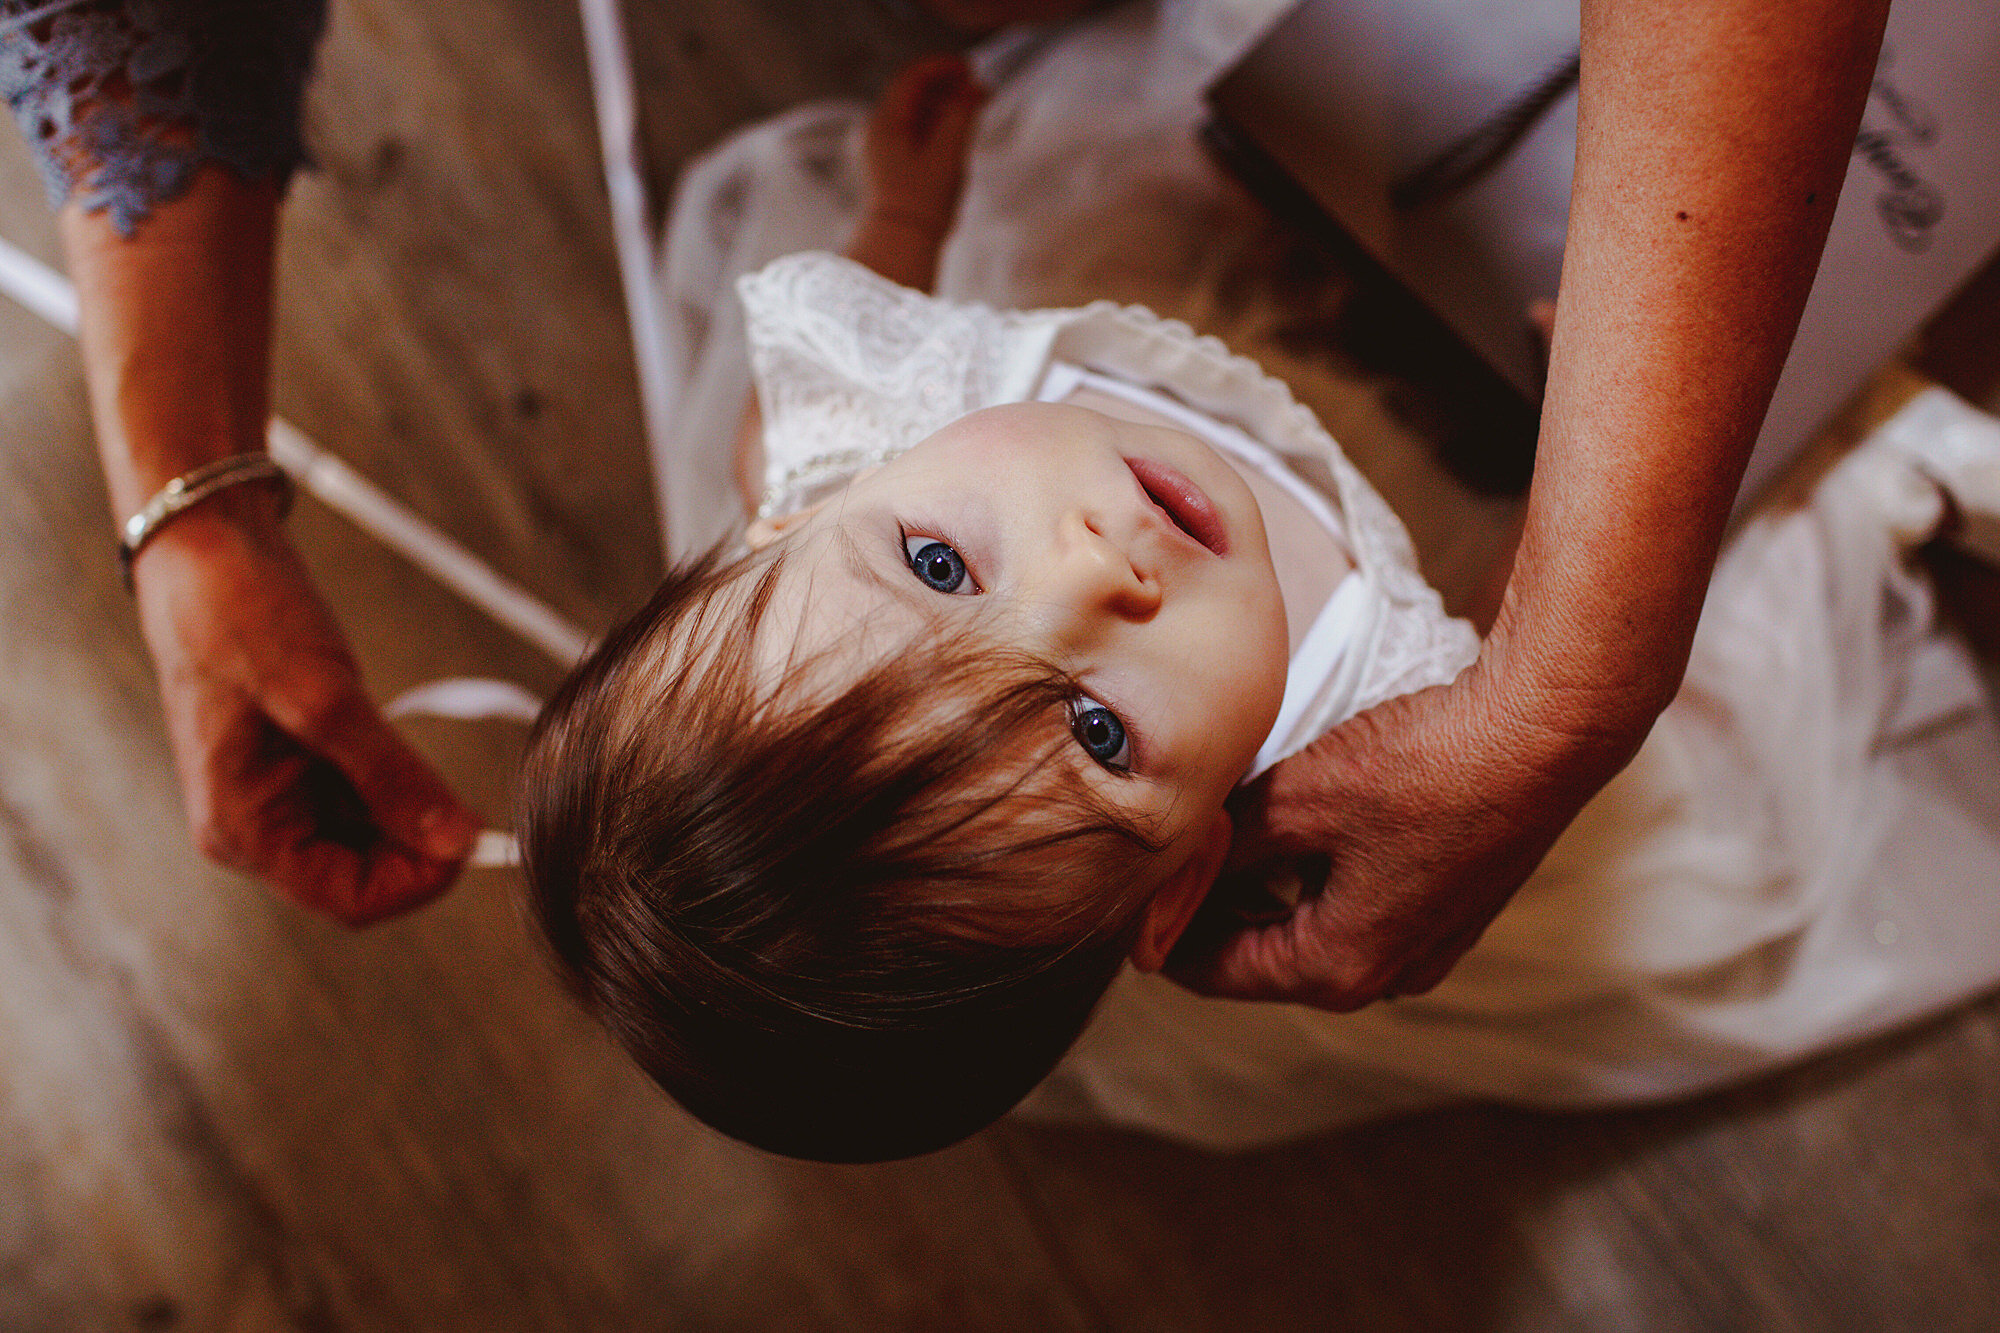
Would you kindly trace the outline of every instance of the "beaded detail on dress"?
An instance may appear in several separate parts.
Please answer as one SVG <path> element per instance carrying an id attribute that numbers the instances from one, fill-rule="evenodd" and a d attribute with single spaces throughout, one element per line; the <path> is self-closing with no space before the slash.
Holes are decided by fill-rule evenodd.
<path id="1" fill-rule="evenodd" d="M 126 236 L 153 207 L 181 195 L 203 162 L 219 161 L 245 180 L 284 179 L 306 158 L 300 135 L 299 103 L 324 15 L 324 0 L 0 0 L 0 91 L 35 150 L 52 203 L 75 197 L 90 211 L 109 210 L 114 226 Z"/>

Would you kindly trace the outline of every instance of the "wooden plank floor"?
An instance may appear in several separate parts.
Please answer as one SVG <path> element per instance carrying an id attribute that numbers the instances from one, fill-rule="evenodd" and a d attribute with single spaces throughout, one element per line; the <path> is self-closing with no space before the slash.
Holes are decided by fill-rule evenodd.
<path id="1" fill-rule="evenodd" d="M 1126 1136 L 1004 1125 L 936 1158 L 884 1168 L 822 1168 L 777 1161 L 714 1138 L 657 1096 L 543 976 L 506 875 L 480 874 L 418 917 L 350 936 L 200 863 L 186 846 L 145 655 L 109 558 L 110 531 L 71 344 L 0 301 L 0 1256 L 0 1329 L 721 1329 L 1994 1330 L 2000 1318 L 2000 1002 L 1687 1107 L 1554 1118 L 1474 1107 L 1245 1157 L 1213 1158 Z M 300 181 L 288 213 L 278 357 L 279 409 L 519 580 L 594 628 L 646 590 L 657 573 L 636 405 L 571 0 L 349 0 L 338 7 L 311 113 L 320 174 Z M 919 42 L 863 0 L 660 0 L 636 6 L 662 168 L 739 122 L 809 94 L 865 87 Z M 380 695 L 440 674 L 484 671 L 547 687 L 548 667 L 334 517 L 305 503 L 293 522 Z M 469 798 L 500 818 L 517 735 L 509 728 L 432 727 L 417 736 Z M 0 232 L 47 255 L 52 232 L 17 143 L 0 146 Z"/>

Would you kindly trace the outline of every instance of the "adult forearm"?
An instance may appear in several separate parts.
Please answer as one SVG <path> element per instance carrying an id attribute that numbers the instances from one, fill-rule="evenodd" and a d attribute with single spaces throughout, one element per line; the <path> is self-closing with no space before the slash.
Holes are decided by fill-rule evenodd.
<path id="1" fill-rule="evenodd" d="M 265 440 L 276 219 L 284 180 L 298 160 L 297 93 L 320 21 L 318 0 L 220 0 L 195 7 L 104 3 L 86 40 L 0 64 L 37 77 L 0 83 L 34 134 L 50 119 L 61 131 L 37 140 L 65 203 L 59 222 L 80 299 L 81 343 L 114 519 L 125 520 L 168 481 L 217 458 L 262 449 Z M 140 626 L 157 667 L 163 713 L 193 838 L 210 858 L 265 879 L 304 904 L 356 926 L 413 908 L 442 892 L 457 874 L 481 826 L 370 704 L 343 636 L 279 524 L 279 495 L 271 486 L 231 486 L 174 517 L 146 546 L 132 569 Z M 134 98 L 126 80 L 141 51 L 160 77 Z M 24 29 L 12 30 L 10 57 L 43 40 Z"/>
<path id="2" fill-rule="evenodd" d="M 481 826 L 369 703 L 345 640 L 280 526 L 274 488 L 239 485 L 212 496 L 163 527 L 134 565 L 139 622 L 158 669 L 163 711 L 193 836 L 209 857 L 265 879 L 306 905 L 357 926 L 416 906 L 444 891 L 456 874 Z M 218 457 L 263 447 L 277 184 L 251 185 L 212 165 L 178 199 L 156 205 L 126 240 L 104 216 L 66 209 L 61 224 L 81 297 L 82 341 L 114 516 L 123 520 L 165 481 Z"/>
<path id="3" fill-rule="evenodd" d="M 1575 772 L 1621 765 L 1678 685 L 1734 493 L 1811 285 L 1878 50 L 1887 5 L 1880 0 L 1585 0 L 1577 171 L 1536 473 L 1520 554 L 1481 670 L 1500 688 L 1509 717 L 1562 749 Z"/>
<path id="4" fill-rule="evenodd" d="M 120 236 L 105 213 L 87 213 L 72 202 L 61 214 L 61 228 L 83 315 L 80 336 L 100 448 L 115 516 L 124 519 L 171 478 L 216 458 L 263 448 L 267 415 L 273 260 L 279 187 L 270 181 L 248 185 L 214 163 L 200 169 L 185 195 L 155 207 L 129 238 Z"/>

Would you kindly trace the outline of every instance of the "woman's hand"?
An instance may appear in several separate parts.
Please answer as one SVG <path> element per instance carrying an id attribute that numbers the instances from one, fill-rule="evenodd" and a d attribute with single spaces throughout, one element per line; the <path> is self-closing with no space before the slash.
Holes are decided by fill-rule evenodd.
<path id="1" fill-rule="evenodd" d="M 133 574 L 142 630 L 155 660 L 167 727 L 195 840 L 207 856 L 269 882 L 299 902 L 355 926 L 428 902 L 451 883 L 477 835 L 479 823 L 389 728 L 363 694 L 348 646 L 282 530 L 270 491 L 246 484 L 213 495 L 164 525 L 134 560 Z M 114 520 L 121 523 L 172 478 L 212 461 L 261 448 L 268 419 L 267 357 L 278 188 L 208 164 L 179 198 L 159 204 L 130 237 L 74 202 L 60 220 L 80 305 L 82 346 Z"/>
<path id="2" fill-rule="evenodd" d="M 1456 683 L 1391 700 L 1336 728 L 1241 792 L 1230 808 L 1237 832 L 1230 865 L 1242 873 L 1288 862 L 1330 863 L 1325 884 L 1278 922 L 1244 927 L 1200 954 L 1175 957 L 1172 975 L 1198 992 L 1239 999 L 1288 1000 L 1346 1012 L 1382 998 L 1427 992 L 1441 981 L 1535 868 L 1561 831 L 1637 744 L 1606 746 L 1606 737 L 1540 732 L 1518 719 L 1530 711 L 1503 707 L 1477 665 Z"/>
<path id="3" fill-rule="evenodd" d="M 866 185 L 860 220 L 847 252 L 849 257 L 906 286 L 927 291 L 934 282 L 937 256 L 956 219 L 976 117 L 989 94 L 975 82 L 965 60 L 955 54 L 920 58 L 898 74 L 884 92 L 866 126 L 863 153 Z"/>
<path id="4" fill-rule="evenodd" d="M 303 905 L 357 927 L 415 908 L 443 892 L 455 878 L 481 828 L 427 765 L 390 729 L 362 691 L 354 661 L 330 614 L 277 523 L 274 505 L 254 488 L 236 488 L 182 514 L 160 531 L 135 562 L 135 585 L 144 633 L 155 659 L 166 722 L 194 838 L 206 856 L 270 883 Z"/>

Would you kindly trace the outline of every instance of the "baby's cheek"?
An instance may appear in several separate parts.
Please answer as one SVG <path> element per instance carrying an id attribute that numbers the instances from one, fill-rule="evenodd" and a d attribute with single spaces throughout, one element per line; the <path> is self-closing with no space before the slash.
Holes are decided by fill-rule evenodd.
<path id="1" fill-rule="evenodd" d="M 1256 656 L 1257 679 L 1252 690 L 1263 698 L 1269 713 L 1264 729 L 1275 723 L 1277 713 L 1281 705 L 1290 661 L 1290 628 L 1286 610 L 1274 577 L 1261 600 L 1256 635 L 1245 637 L 1245 643 L 1259 643 L 1261 650 Z"/>

